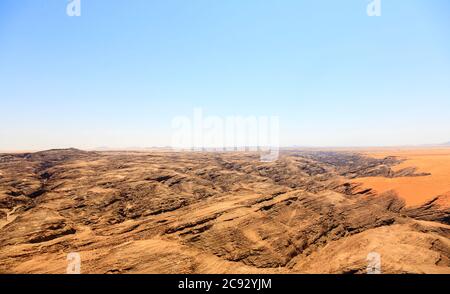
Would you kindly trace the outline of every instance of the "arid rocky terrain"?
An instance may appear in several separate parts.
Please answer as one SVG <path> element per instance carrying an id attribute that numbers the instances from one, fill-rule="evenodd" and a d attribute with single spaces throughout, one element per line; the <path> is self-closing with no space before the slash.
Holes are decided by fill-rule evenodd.
<path id="1" fill-rule="evenodd" d="M 372 157 L 359 152 L 341 151 L 283 150 L 276 162 L 260 162 L 258 153 L 233 152 L 223 153 L 189 152 L 87 152 L 74 149 L 18 154 L 0 154 L 0 273 L 66 273 L 67 255 L 73 251 L 81 255 L 81 273 L 366 273 L 368 253 L 375 252 L 381 255 L 382 273 L 450 273 L 450 210 L 448 193 L 437 194 L 422 203 L 409 204 L 404 195 L 399 196 L 395 190 L 373 188 L 362 179 L 407 180 L 423 179 L 433 176 L 433 171 L 419 169 L 396 155 Z M 450 182 L 450 175 L 439 180 Z"/>

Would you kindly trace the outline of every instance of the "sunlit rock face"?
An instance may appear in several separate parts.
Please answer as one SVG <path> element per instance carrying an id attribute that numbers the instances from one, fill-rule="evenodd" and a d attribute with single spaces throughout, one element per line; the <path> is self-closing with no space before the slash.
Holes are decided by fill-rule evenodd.
<path id="1" fill-rule="evenodd" d="M 401 178 L 418 179 L 431 175 L 412 166 L 397 168 L 405 160 L 392 156 L 374 158 L 351 152 L 284 150 L 276 162 L 261 162 L 258 153 L 233 152 L 225 153 L 156 151 L 152 152 L 88 152 L 72 149 L 23 154 L 0 154 L 0 273 L 65 273 L 68 265 L 67 254 L 75 252 L 80 254 L 82 273 L 367 273 L 369 254 L 376 252 L 381 257 L 381 272 L 386 273 L 450 273 L 450 211 L 445 200 L 448 195 L 436 195 L 420 205 L 411 206 L 393 190 L 381 192 L 359 183 L 358 179 L 372 178 L 393 179 Z"/>

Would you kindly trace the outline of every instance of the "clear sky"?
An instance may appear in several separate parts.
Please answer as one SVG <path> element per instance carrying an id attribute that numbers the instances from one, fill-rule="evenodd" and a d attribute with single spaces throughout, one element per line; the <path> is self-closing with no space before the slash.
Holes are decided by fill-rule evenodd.
<path id="1" fill-rule="evenodd" d="M 382 0 L 381 17 L 367 17 L 366 10 L 368 0 L 81 0 L 81 17 L 66 16 L 66 0 L 0 0 L 0 150 L 39 149 L 70 147 L 89 148 L 104 146 L 118 148 L 133 147 L 166 146 L 171 143 L 171 124 L 173 117 L 181 115 L 192 116 L 194 107 L 201 107 L 206 115 L 275 115 L 279 116 L 281 145 L 322 146 L 365 146 L 427 144 L 450 141 L 450 0 Z"/>

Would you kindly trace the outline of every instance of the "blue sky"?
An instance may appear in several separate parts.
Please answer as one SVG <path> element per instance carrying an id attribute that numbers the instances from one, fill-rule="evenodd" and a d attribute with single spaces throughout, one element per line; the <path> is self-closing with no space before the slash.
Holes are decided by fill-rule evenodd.
<path id="1" fill-rule="evenodd" d="M 0 150 L 61 148 L 66 147 L 91 148 L 106 146 L 117 148 L 136 146 L 165 146 L 171 143 L 171 120 L 178 115 L 192 116 L 194 107 L 201 107 L 206 115 L 228 116 L 233 115 L 279 115 L 281 145 L 324 146 L 376 146 L 441 143 L 450 140 L 450 2 L 446 0 L 382 0 L 382 16 L 369 18 L 366 13 L 367 0 L 130 0 L 81 0 L 81 17 L 66 16 L 66 0 L 1 0 L 0 7 Z"/>

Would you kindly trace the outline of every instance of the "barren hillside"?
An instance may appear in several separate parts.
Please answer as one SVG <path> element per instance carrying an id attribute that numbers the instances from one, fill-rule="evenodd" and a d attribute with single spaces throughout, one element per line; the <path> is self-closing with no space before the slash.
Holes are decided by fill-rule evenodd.
<path id="1" fill-rule="evenodd" d="M 383 273 L 450 273 L 450 212 L 445 195 L 436 195 L 429 201 L 410 207 L 393 191 L 380 192 L 354 182 L 360 178 L 417 179 L 428 177 L 431 173 L 406 165 L 402 158 L 390 156 L 375 158 L 352 152 L 283 151 L 278 162 L 260 162 L 257 153 L 93 152 L 69 149 L 20 154 L 0 154 L 0 273 L 66 273 L 68 252 L 78 252 L 82 258 L 81 269 L 83 273 L 366 273 L 368 253 L 380 253 Z"/>

